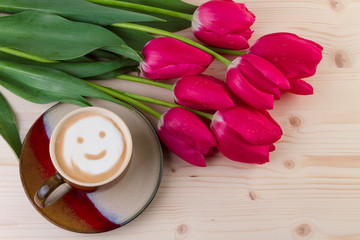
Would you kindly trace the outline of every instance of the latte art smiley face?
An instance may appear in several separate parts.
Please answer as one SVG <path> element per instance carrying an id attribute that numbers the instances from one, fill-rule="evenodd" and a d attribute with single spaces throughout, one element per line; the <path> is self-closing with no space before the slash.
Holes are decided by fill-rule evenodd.
<path id="1" fill-rule="evenodd" d="M 68 121 L 59 133 L 56 142 L 56 154 L 60 167 L 71 177 L 80 181 L 87 182 L 96 182 L 104 180 L 110 177 L 121 167 L 126 149 L 123 133 L 111 119 L 105 116 L 98 114 L 93 114 L 85 113 L 76 116 Z"/>

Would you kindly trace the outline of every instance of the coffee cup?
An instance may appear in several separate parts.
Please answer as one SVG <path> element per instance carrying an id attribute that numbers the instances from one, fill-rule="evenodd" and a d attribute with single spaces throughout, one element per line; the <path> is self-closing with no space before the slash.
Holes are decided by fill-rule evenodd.
<path id="1" fill-rule="evenodd" d="M 130 164 L 132 153 L 132 140 L 130 132 L 125 122 L 116 114 L 106 109 L 97 107 L 84 107 L 71 112 L 62 118 L 55 127 L 50 138 L 49 151 L 52 163 L 55 168 L 56 173 L 51 177 L 39 188 L 34 197 L 35 203 L 40 207 L 45 207 L 55 202 L 68 192 L 72 188 L 82 191 L 89 192 L 95 191 L 99 187 L 106 185 L 122 178 L 125 174 Z"/>

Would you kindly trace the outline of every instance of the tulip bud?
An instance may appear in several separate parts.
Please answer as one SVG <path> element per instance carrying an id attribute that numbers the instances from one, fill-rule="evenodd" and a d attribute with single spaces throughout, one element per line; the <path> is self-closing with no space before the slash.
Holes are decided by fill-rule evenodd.
<path id="1" fill-rule="evenodd" d="M 212 152 L 212 148 L 216 146 L 216 140 L 205 124 L 193 113 L 185 109 L 178 107 L 171 109 L 161 116 L 163 117 L 159 120 L 157 132 L 160 138 L 165 145 L 174 153 L 186 161 L 194 165 L 202 167 L 206 167 L 204 156 Z"/>
<path id="2" fill-rule="evenodd" d="M 156 80 L 165 80 L 179 78 L 184 76 L 197 75 L 206 70 L 208 66 L 212 63 L 213 57 L 207 53 L 199 49 L 175 39 L 168 37 L 160 37 L 162 38 L 157 38 L 150 41 L 145 45 L 142 52 L 144 59 L 140 64 L 141 70 L 144 77 Z"/>
<path id="3" fill-rule="evenodd" d="M 195 109 L 204 110 L 225 110 L 234 107 L 234 103 L 228 92 L 226 85 L 223 81 L 207 75 L 198 75 L 196 76 L 189 76 L 179 79 L 176 83 L 174 87 L 174 95 L 176 103 L 188 107 Z"/>
<path id="4" fill-rule="evenodd" d="M 295 94 L 302 95 L 309 95 L 313 94 L 313 88 L 311 85 L 300 79 L 293 79 L 289 81 L 290 83 L 291 89 L 289 90 L 288 91 Z"/>
<path id="5" fill-rule="evenodd" d="M 274 33 L 272 34 L 266 35 L 257 40 L 251 47 L 249 53 L 257 55 L 267 60 L 277 68 L 289 79 L 297 79 L 309 77 L 315 74 L 317 66 L 322 58 L 322 46 L 312 41 L 300 37 L 294 34 L 288 33 Z"/>
<path id="6" fill-rule="evenodd" d="M 280 90 L 290 89 L 290 86 L 288 80 L 278 69 L 261 57 L 251 54 L 245 54 L 235 59 L 229 67 L 226 76 L 226 81 L 231 91 L 244 102 L 257 109 L 273 109 L 273 99 L 280 99 Z"/>
<path id="7" fill-rule="evenodd" d="M 275 149 L 273 143 L 280 139 L 282 134 L 281 128 L 267 112 L 261 112 L 245 105 L 239 105 L 225 112 L 216 111 L 211 124 L 211 129 L 215 136 L 218 143 L 218 149 L 223 155 L 232 160 L 247 163 L 253 163 L 262 164 L 269 161 L 269 152 Z"/>
<path id="8" fill-rule="evenodd" d="M 248 40 L 251 36 L 253 31 L 250 30 L 250 26 L 255 22 L 255 15 L 247 9 L 243 3 L 237 3 L 231 0 L 213 0 L 205 3 L 198 7 L 193 16 L 192 28 L 194 36 L 202 42 L 208 45 L 216 47 L 241 50 L 249 47 Z"/>

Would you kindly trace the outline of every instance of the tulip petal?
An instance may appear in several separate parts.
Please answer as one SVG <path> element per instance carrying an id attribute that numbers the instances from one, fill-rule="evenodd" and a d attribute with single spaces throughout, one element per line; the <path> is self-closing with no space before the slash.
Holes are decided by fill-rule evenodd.
<path id="1" fill-rule="evenodd" d="M 273 123 L 278 129 L 281 135 L 283 134 L 283 132 L 280 125 L 276 122 L 268 112 L 269 111 L 263 110 L 259 110 L 266 118 L 267 116 L 267 119 Z"/>
<path id="2" fill-rule="evenodd" d="M 181 158 L 191 164 L 201 167 L 206 167 L 206 163 L 203 154 L 198 151 L 194 149 L 190 146 L 184 142 L 173 136 L 168 134 L 164 131 L 158 130 L 158 134 L 163 143 L 174 153 Z"/>
<path id="3" fill-rule="evenodd" d="M 164 131 L 167 135 L 171 135 L 173 137 L 186 144 L 190 148 L 203 154 L 208 154 L 212 148 L 216 146 L 216 141 L 214 137 L 203 121 L 193 113 L 188 110 L 178 107 L 176 107 L 171 109 L 164 114 L 163 115 L 158 124 L 158 131 Z"/>
<path id="4" fill-rule="evenodd" d="M 239 57 L 241 58 L 240 63 L 244 63 L 245 66 L 250 67 L 251 71 L 255 71 L 260 75 L 261 75 L 263 79 L 268 81 L 268 83 L 273 84 L 275 84 L 279 88 L 283 90 L 290 89 L 290 85 L 288 79 L 273 65 L 269 62 L 267 61 L 263 58 L 253 54 L 246 54 Z"/>
<path id="5" fill-rule="evenodd" d="M 300 95 L 312 95 L 313 93 L 313 87 L 309 84 L 303 80 L 299 79 L 294 79 L 290 80 L 291 89 L 287 91 L 289 92 Z"/>
<path id="6" fill-rule="evenodd" d="M 225 110 L 234 107 L 234 103 L 227 90 L 225 83 L 213 77 L 205 75 L 199 75 L 197 76 L 191 76 L 182 78 L 177 81 L 174 87 L 174 93 L 175 99 L 177 103 L 190 108 L 205 110 Z"/>
<path id="7" fill-rule="evenodd" d="M 247 31 L 245 33 L 233 34 L 227 34 L 221 35 L 211 31 L 206 31 L 208 30 L 204 29 L 201 31 L 194 31 L 194 36 L 199 40 L 207 45 L 216 47 L 223 48 L 238 50 L 249 48 L 249 45 L 248 40 L 251 36 L 251 33 L 248 38 L 244 36 L 249 35 Z"/>
<path id="8" fill-rule="evenodd" d="M 171 64 L 188 63 L 196 64 L 204 66 L 210 64 L 213 60 L 212 56 L 205 52 L 197 48 L 192 46 L 173 38 L 167 37 L 161 37 L 152 40 L 147 43 L 144 47 L 142 52 L 144 56 L 149 62 L 153 62 L 157 66 L 161 67 L 168 66 L 170 62 Z"/>
<path id="9" fill-rule="evenodd" d="M 204 43 L 213 46 L 241 50 L 249 47 L 247 40 L 251 37 L 252 33 L 250 26 L 255 22 L 255 15 L 247 9 L 243 3 L 239 3 L 229 0 L 225 1 L 213 0 L 205 3 L 198 7 L 193 16 L 192 27 L 194 36 Z"/>
<path id="10" fill-rule="evenodd" d="M 213 62 L 213 57 L 207 53 L 199 49 L 175 39 L 168 37 L 161 37 L 152 40 L 147 43 L 143 49 L 144 60 L 141 64 L 141 68 L 143 75 L 149 78 L 162 80 L 167 79 L 172 79 L 181 77 L 185 74 L 190 75 L 195 74 L 199 74 L 205 70 Z"/>
<path id="11" fill-rule="evenodd" d="M 205 3 L 198 7 L 194 14 L 194 18 L 198 20 L 200 26 L 210 31 L 216 32 L 222 35 L 230 33 L 241 32 L 247 29 L 254 23 L 255 19 L 255 15 L 246 8 L 245 4 L 241 3 L 236 3 L 232 1 L 222 1 L 216 0 L 214 1 L 209 1 Z"/>
<path id="12" fill-rule="evenodd" d="M 269 152 L 271 152 L 275 151 L 276 148 L 274 144 L 270 144 L 272 145 L 269 145 Z"/>
<path id="13" fill-rule="evenodd" d="M 238 97 L 243 101 L 251 106 L 255 108 L 262 109 L 273 109 L 273 102 L 274 98 L 273 95 L 265 93 L 259 90 L 249 83 L 247 79 L 242 75 L 237 67 L 232 67 L 238 65 L 235 61 L 233 66 L 230 65 L 226 75 L 226 81 L 230 90 Z"/>
<path id="14" fill-rule="evenodd" d="M 218 142 L 218 148 L 221 153 L 228 158 L 235 161 L 247 163 L 263 164 L 264 163 L 269 162 L 269 145 L 261 146 L 257 146 L 251 145 L 246 143 L 240 135 L 231 128 L 223 121 L 219 121 L 214 123 L 211 127 L 214 134 Z"/>
<path id="15" fill-rule="evenodd" d="M 273 95 L 275 100 L 276 100 L 280 99 L 281 95 L 280 89 L 275 85 L 269 82 L 255 69 L 250 65 L 240 64 L 238 66 L 239 69 L 245 78 L 256 88 L 266 93 L 272 94 Z"/>
<path id="16" fill-rule="evenodd" d="M 217 112 L 214 116 L 213 121 L 220 121 L 217 118 L 221 119 L 231 128 L 241 136 L 248 144 L 255 145 L 268 145 L 273 143 L 280 139 L 282 134 L 281 129 L 269 119 L 259 111 L 244 105 L 238 106 L 224 112 Z"/>
<path id="17" fill-rule="evenodd" d="M 151 79 L 158 80 L 164 80 L 180 78 L 180 77 L 187 76 L 197 75 L 205 71 L 206 67 L 195 64 L 176 64 L 160 68 L 161 69 L 153 69 L 146 64 L 147 63 L 142 62 L 140 65 L 142 72 L 144 77 Z"/>
<path id="18" fill-rule="evenodd" d="M 249 53 L 257 55 L 267 60 L 277 68 L 289 79 L 310 77 L 315 74 L 317 65 L 318 65 L 322 58 L 322 53 L 323 47 L 312 41 L 300 37 L 294 34 L 288 33 L 272 33 L 274 34 L 269 34 L 262 37 L 255 42 L 250 49 Z"/>

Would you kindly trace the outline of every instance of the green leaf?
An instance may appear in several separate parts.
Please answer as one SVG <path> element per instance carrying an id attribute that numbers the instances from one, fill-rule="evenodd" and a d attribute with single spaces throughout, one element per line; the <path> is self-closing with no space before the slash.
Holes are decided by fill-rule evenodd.
<path id="1" fill-rule="evenodd" d="M 32 66 L 9 61 L 4 60 L 0 60 L 0 85 L 1 85 L 11 91 L 15 94 L 29 101 L 41 104 L 59 101 L 73 103 L 82 106 L 86 106 L 91 104 L 83 97 L 91 97 L 98 98 L 118 103 L 120 102 L 99 90 L 91 86 L 82 80 L 60 71 L 46 67 L 36 66 Z"/>
<path id="2" fill-rule="evenodd" d="M 155 24 L 151 23 L 139 23 L 139 24 L 156 28 L 171 32 L 177 32 L 188 28 L 191 27 L 191 22 L 186 20 L 181 19 L 169 16 L 165 16 L 158 14 L 152 14 L 155 16 L 162 16 L 163 19 L 167 21 L 165 22 L 159 22 Z"/>
<path id="3" fill-rule="evenodd" d="M 62 71 L 79 78 L 85 78 L 99 75 L 114 71 L 120 68 L 129 67 L 135 67 L 139 65 L 136 61 L 129 59 L 124 59 L 118 58 L 117 60 L 109 61 L 104 61 L 82 62 L 68 62 L 48 63 L 44 63 L 28 60 L 23 58 L 0 52 L 0 60 L 7 60 L 30 65 L 41 66 L 53 68 Z"/>
<path id="4" fill-rule="evenodd" d="M 121 58 L 117 55 L 103 50 L 96 50 L 92 52 L 89 55 L 89 56 L 97 58 L 102 58 L 112 60 L 118 60 Z"/>
<path id="5" fill-rule="evenodd" d="M 123 0 L 121 1 L 135 3 L 155 7 L 162 8 L 170 10 L 184 13 L 193 14 L 197 7 L 193 5 L 183 2 L 179 0 L 150 0 L 152 1 L 146 0 Z M 191 22 L 187 20 L 179 19 L 179 18 L 152 13 L 152 15 L 166 20 L 166 22 L 146 23 L 144 22 L 140 24 L 168 31 L 173 32 L 179 31 L 191 27 Z M 140 12 L 144 13 L 146 12 L 137 10 L 135 11 L 140 13 Z M 126 8 L 121 8 L 124 9 Z"/>
<path id="6" fill-rule="evenodd" d="M 186 3 L 180 0 L 150 0 L 152 1 L 146 0 L 121 0 L 121 1 L 134 3 L 151 6 L 154 7 L 162 8 L 175 11 L 191 14 L 193 14 L 197 8 L 198 7 L 191 4 Z"/>
<path id="7" fill-rule="evenodd" d="M 113 71 L 105 73 L 100 75 L 94 76 L 85 79 L 92 80 L 102 80 L 114 78 L 122 74 L 128 73 L 131 72 L 136 72 L 140 70 L 136 67 L 124 67 Z"/>
<path id="8" fill-rule="evenodd" d="M 127 46 L 123 40 L 115 34 L 105 28 L 92 24 L 77 22 L 73 22 L 56 15 L 34 11 L 28 11 L 8 16 L 0 17 L 0 47 L 7 47 L 12 48 L 39 56 L 45 58 L 53 60 L 67 60 L 80 57 L 96 49 L 111 46 L 117 53 L 133 59 L 137 61 L 141 61 L 140 57 L 134 50 Z"/>
<path id="9" fill-rule="evenodd" d="M 0 94 L 0 134 L 4 139 L 10 146 L 19 159 L 21 151 L 21 149 L 22 145 L 18 131 L 13 114 L 7 102 L 1 93 Z"/>
<path id="10" fill-rule="evenodd" d="M 104 61 L 88 63 L 63 63 L 45 64 L 46 66 L 54 68 L 70 74 L 79 78 L 84 78 L 91 77 L 103 74 L 127 67 L 131 67 L 133 68 L 138 66 L 138 63 L 132 60 L 128 59 L 123 59 L 119 60 L 109 61 Z"/>
<path id="11" fill-rule="evenodd" d="M 0 12 L 17 13 L 28 10 L 35 10 L 49 13 L 53 13 L 75 21 L 92 23 L 99 25 L 109 25 L 118 22 L 137 22 L 160 21 L 161 19 L 149 15 L 108 7 L 102 6 L 82 0 L 7 0 L 0 0 Z"/>
<path id="12" fill-rule="evenodd" d="M 102 61 L 87 63 L 53 63 L 41 64 L 41 65 L 56 69 L 62 71 L 79 78 L 85 78 L 99 75 L 107 73 L 115 70 L 121 68 L 128 66 L 132 66 L 136 67 L 138 64 L 134 64 L 135 61 L 128 61 L 131 59 L 123 59 L 123 61 L 118 60 L 112 61 Z"/>
<path id="13" fill-rule="evenodd" d="M 107 28 L 122 38 L 127 44 L 129 46 L 135 50 L 141 52 L 146 43 L 154 38 L 153 36 L 145 32 L 138 31 L 130 29 L 129 29 L 114 27 Z"/>
<path id="14" fill-rule="evenodd" d="M 124 41 L 124 45 L 118 46 L 109 46 L 103 47 L 100 49 L 108 51 L 121 55 L 126 56 L 139 62 L 143 60 L 142 59 L 136 51 L 125 44 L 125 42 Z"/>
<path id="15" fill-rule="evenodd" d="M 64 62 L 76 62 L 74 63 L 81 62 L 93 62 L 94 60 L 86 56 L 82 56 L 77 58 L 67 60 Z"/>

